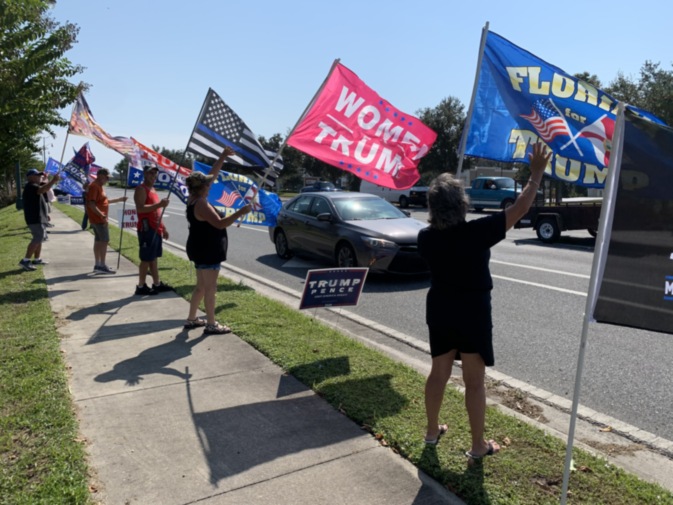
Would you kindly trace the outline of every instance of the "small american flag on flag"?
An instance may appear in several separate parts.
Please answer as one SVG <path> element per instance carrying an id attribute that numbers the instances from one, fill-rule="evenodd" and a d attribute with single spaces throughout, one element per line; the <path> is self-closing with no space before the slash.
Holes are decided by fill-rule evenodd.
<path id="1" fill-rule="evenodd" d="M 237 201 L 243 198 L 239 191 L 235 190 L 228 191 L 227 189 L 223 189 L 222 195 L 217 199 L 218 203 L 225 207 L 233 207 Z"/>
<path id="2" fill-rule="evenodd" d="M 564 118 L 555 106 L 550 98 L 535 101 L 530 115 L 520 115 L 529 122 L 545 142 L 549 142 L 557 136 L 562 135 L 571 136 L 572 134 Z"/>

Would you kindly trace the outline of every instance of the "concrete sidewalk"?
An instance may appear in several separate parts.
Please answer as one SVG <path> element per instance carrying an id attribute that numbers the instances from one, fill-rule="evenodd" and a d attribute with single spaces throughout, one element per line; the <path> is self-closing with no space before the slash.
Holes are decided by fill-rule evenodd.
<path id="1" fill-rule="evenodd" d="M 183 330 L 189 304 L 172 292 L 149 297 L 133 297 L 138 268 L 123 258 L 117 275 L 93 274 L 93 236 L 58 210 L 53 210 L 50 238 L 43 246 L 43 256 L 51 263 L 43 268 L 51 303 L 62 339 L 62 348 L 71 372 L 71 391 L 79 414 L 81 434 L 85 438 L 96 483 L 95 498 L 106 504 L 272 504 L 456 504 L 464 503 L 364 431 L 235 335 L 204 336 L 200 330 Z M 108 253 L 108 264 L 116 265 L 117 253 Z"/>

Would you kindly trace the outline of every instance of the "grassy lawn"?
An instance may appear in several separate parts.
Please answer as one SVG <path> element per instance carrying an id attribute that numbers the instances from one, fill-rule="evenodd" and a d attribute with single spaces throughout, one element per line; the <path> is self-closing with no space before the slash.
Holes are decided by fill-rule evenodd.
<path id="1" fill-rule="evenodd" d="M 462 394 L 449 387 L 441 418 L 451 429 L 436 448 L 422 443 L 425 422 L 423 392 L 424 376 L 280 303 L 260 296 L 248 287 L 221 278 L 218 289 L 217 317 L 233 327 L 236 333 L 376 437 L 471 504 L 553 504 L 559 502 L 565 452 L 565 443 L 493 408 L 487 414 L 487 435 L 504 445 L 500 454 L 468 469 L 463 452 L 471 445 Z M 12 208 L 0 211 L 0 255 L 3 261 L 0 313 L 1 358 L 0 403 L 3 418 L 0 445 L 2 476 L 0 483 L 0 503 L 86 503 L 87 490 L 83 448 L 77 441 L 76 427 L 58 346 L 58 340 L 40 272 L 21 273 L 16 265 L 28 242 L 21 215 Z M 673 504 L 673 495 L 660 487 L 644 482 L 601 459 L 576 449 L 574 455 L 575 470 L 570 481 L 570 504 Z M 160 264 L 162 279 L 174 286 L 180 295 L 189 299 L 194 284 L 186 261 L 165 252 Z M 124 239 L 123 254 L 137 263 L 137 239 L 129 234 Z M 82 212 L 74 207 L 59 205 L 60 209 L 80 223 Z M 119 244 L 119 229 L 111 228 L 111 245 Z M 17 326 L 16 315 L 26 322 Z M 22 492 L 32 496 L 21 501 Z"/>
<path id="2" fill-rule="evenodd" d="M 23 218 L 23 213 L 11 207 L 0 210 L 0 504 L 83 504 L 89 501 L 87 466 L 83 444 L 78 439 L 78 426 L 72 401 L 68 391 L 68 376 L 60 354 L 59 338 L 47 296 L 46 283 L 40 271 L 23 272 L 18 265 L 30 240 Z"/>

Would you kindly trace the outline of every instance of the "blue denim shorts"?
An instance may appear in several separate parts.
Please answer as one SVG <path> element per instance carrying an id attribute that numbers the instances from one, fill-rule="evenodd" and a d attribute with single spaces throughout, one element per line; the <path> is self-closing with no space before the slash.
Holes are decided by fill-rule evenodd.
<path id="1" fill-rule="evenodd" d="M 195 262 L 195 267 L 196 269 L 207 270 L 220 270 L 221 266 L 221 264 L 196 264 Z"/>

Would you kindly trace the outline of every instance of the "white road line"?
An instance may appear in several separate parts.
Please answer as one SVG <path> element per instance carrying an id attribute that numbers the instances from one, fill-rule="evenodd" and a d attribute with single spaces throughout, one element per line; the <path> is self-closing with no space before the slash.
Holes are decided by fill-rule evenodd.
<path id="1" fill-rule="evenodd" d="M 532 286 L 560 292 L 564 293 L 577 295 L 586 297 L 587 293 L 551 286 L 544 284 L 537 283 L 496 275 L 492 275 L 492 277 L 503 280 Z"/>
<path id="2" fill-rule="evenodd" d="M 540 271 L 545 272 L 581 278 L 590 279 L 590 275 L 572 273 L 568 272 L 545 268 L 519 264 L 495 260 L 491 259 L 491 263 L 495 263 L 510 266 Z"/>

